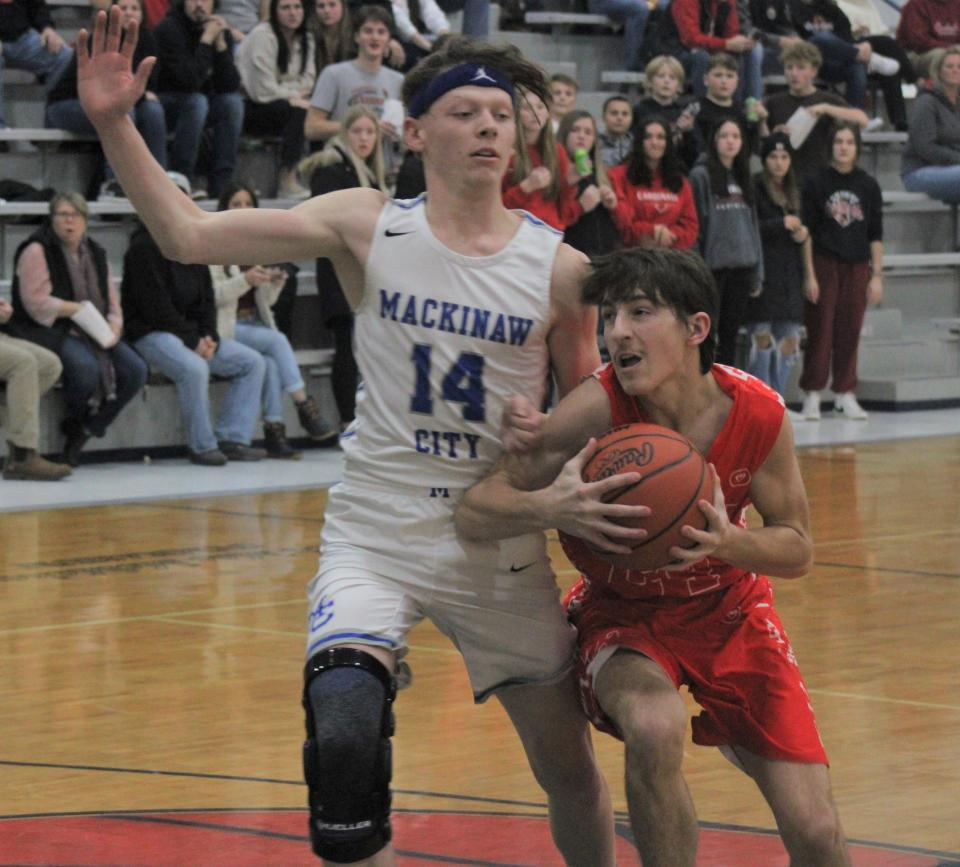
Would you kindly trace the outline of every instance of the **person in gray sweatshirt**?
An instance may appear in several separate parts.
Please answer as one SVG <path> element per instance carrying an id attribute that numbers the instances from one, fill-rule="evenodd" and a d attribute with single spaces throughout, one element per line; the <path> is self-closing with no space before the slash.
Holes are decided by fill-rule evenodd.
<path id="1" fill-rule="evenodd" d="M 705 160 L 695 166 L 689 175 L 700 224 L 699 246 L 704 259 L 713 272 L 721 300 L 718 333 L 717 362 L 736 367 L 737 335 L 744 321 L 749 298 L 761 291 L 763 282 L 763 257 L 749 165 L 749 151 L 743 126 L 733 118 L 717 125 L 712 131 Z"/>
<path id="2" fill-rule="evenodd" d="M 912 110 L 908 133 L 908 142 L 902 158 L 901 176 L 905 189 L 911 192 L 924 192 L 934 198 L 949 202 L 960 202 L 960 44 L 947 49 L 931 66 L 932 87 L 919 93 Z"/>

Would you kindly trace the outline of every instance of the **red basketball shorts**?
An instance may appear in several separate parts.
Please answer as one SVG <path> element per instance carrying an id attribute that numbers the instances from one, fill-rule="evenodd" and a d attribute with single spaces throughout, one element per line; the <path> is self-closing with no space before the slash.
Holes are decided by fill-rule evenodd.
<path id="1" fill-rule="evenodd" d="M 703 711 L 693 719 L 693 741 L 706 746 L 740 746 L 766 759 L 828 764 L 799 667 L 781 622 L 773 606 L 772 588 L 764 576 L 748 576 L 718 592 L 690 598 L 625 599 L 580 581 L 570 590 L 565 601 L 570 619 L 579 631 L 577 672 L 583 706 L 595 727 L 620 738 L 611 720 L 605 716 L 593 693 L 596 675 L 618 647 L 640 652 L 658 663 L 678 687 L 685 684 Z"/>

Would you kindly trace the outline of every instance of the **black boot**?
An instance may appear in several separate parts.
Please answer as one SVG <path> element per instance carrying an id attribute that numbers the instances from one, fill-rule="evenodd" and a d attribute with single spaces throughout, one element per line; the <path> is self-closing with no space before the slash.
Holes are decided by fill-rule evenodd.
<path id="1" fill-rule="evenodd" d="M 316 404 L 312 397 L 307 397 L 304 401 L 295 403 L 299 421 L 312 440 L 319 443 L 329 442 L 337 439 L 339 435 L 338 431 L 324 421 Z"/>
<path id="2" fill-rule="evenodd" d="M 84 427 L 80 419 L 68 418 L 61 423 L 61 430 L 65 438 L 63 449 L 63 462 L 74 468 L 78 467 L 80 462 L 80 453 L 91 435 Z"/>
<path id="3" fill-rule="evenodd" d="M 302 454 L 294 449 L 286 438 L 285 427 L 282 422 L 264 422 L 265 449 L 269 458 L 296 460 L 302 459 Z"/>

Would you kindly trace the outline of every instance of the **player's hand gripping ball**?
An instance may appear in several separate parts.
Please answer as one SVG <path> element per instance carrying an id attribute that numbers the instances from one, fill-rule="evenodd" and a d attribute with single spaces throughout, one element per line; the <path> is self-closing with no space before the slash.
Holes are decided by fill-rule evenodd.
<path id="1" fill-rule="evenodd" d="M 707 463 L 693 444 L 680 433 L 658 425 L 635 423 L 614 428 L 598 439 L 596 452 L 583 470 L 583 481 L 594 482 L 616 474 L 634 472 L 643 475 L 639 482 L 617 490 L 607 498 L 607 502 L 649 506 L 652 515 L 626 523 L 646 529 L 649 535 L 628 554 L 608 554 L 595 550 L 595 554 L 608 562 L 626 569 L 647 571 L 663 568 L 671 562 L 669 551 L 674 546 L 685 548 L 695 545 L 679 532 L 686 524 L 703 531 L 708 521 L 698 506 L 700 499 L 713 503 L 713 482 Z"/>

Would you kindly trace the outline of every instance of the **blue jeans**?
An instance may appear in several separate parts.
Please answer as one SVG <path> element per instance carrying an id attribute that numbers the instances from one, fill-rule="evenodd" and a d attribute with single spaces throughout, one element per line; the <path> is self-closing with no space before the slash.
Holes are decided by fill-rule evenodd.
<path id="1" fill-rule="evenodd" d="M 490 0 L 466 0 L 463 8 L 462 35 L 484 39 L 489 36 L 489 22 Z"/>
<path id="2" fill-rule="evenodd" d="M 910 192 L 923 192 L 936 199 L 953 203 L 960 203 L 960 164 L 951 165 L 929 166 L 922 167 L 902 176 L 902 181 L 906 190 Z"/>
<path id="3" fill-rule="evenodd" d="M 65 45 L 57 54 L 50 53 L 41 43 L 40 34 L 35 30 L 29 29 L 16 40 L 3 42 L 0 57 L 0 128 L 6 127 L 3 93 L 3 74 L 6 67 L 26 70 L 38 76 L 43 82 L 46 94 L 58 82 L 73 56 L 73 49 Z"/>
<path id="4" fill-rule="evenodd" d="M 800 322 L 782 321 L 750 323 L 749 329 L 754 342 L 750 352 L 747 371 L 768 385 L 783 396 L 789 384 L 791 372 L 800 355 L 799 346 L 793 352 L 785 353 L 781 347 L 786 339 L 798 337 L 801 326 Z M 772 335 L 773 344 L 764 350 L 755 345 L 756 336 L 763 333 Z"/>
<path id="5" fill-rule="evenodd" d="M 605 15 L 624 26 L 624 69 L 638 71 L 643 69 L 641 54 L 648 13 L 647 0 L 588 0 L 588 8 L 591 13 Z"/>
<path id="6" fill-rule="evenodd" d="M 844 40 L 832 33 L 823 32 L 812 34 L 809 41 L 818 47 L 823 57 L 823 62 L 818 75 L 829 82 L 845 82 L 845 99 L 851 105 L 858 108 L 864 108 L 867 86 L 867 66 L 856 60 L 858 50 L 857 46 Z"/>
<path id="7" fill-rule="evenodd" d="M 249 322 L 236 322 L 235 337 L 237 342 L 259 353 L 264 359 L 266 366 L 262 396 L 263 419 L 268 422 L 283 422 L 282 392 L 293 393 L 306 387 L 288 339 L 280 332 L 265 325 L 257 319 Z"/>
<path id="8" fill-rule="evenodd" d="M 107 351 L 113 364 L 116 380 L 116 399 L 111 401 L 103 400 L 95 407 L 91 407 L 90 401 L 100 388 L 101 376 L 100 366 L 96 356 L 86 343 L 79 338 L 68 335 L 64 340 L 59 353 L 63 368 L 64 393 L 68 416 L 81 422 L 88 432 L 101 438 L 123 408 L 144 387 L 148 371 L 147 364 L 129 345 L 122 340 Z"/>
<path id="9" fill-rule="evenodd" d="M 148 148 L 158 163 L 165 168 L 167 159 L 166 148 L 166 124 L 165 115 L 162 105 L 156 100 L 142 99 L 129 114 L 143 137 Z M 60 128 L 74 133 L 96 135 L 96 131 L 83 110 L 79 99 L 67 99 L 46 104 L 45 113 L 45 126 L 49 128 Z M 108 162 L 106 169 L 106 177 L 111 178 L 115 175 Z"/>
<path id="10" fill-rule="evenodd" d="M 238 92 L 207 95 L 200 93 L 163 92 L 159 97 L 165 111 L 168 126 L 173 128 L 174 136 L 168 167 L 193 179 L 204 129 L 208 124 L 213 131 L 212 160 L 208 177 L 208 193 L 216 198 L 230 180 L 236 164 L 239 141 L 243 125 L 244 113 L 243 96 Z"/>
<path id="11" fill-rule="evenodd" d="M 151 367 L 165 375 L 175 383 L 189 447 L 195 454 L 218 448 L 218 440 L 249 444 L 260 412 L 260 400 L 266 364 L 260 354 L 230 339 L 222 340 L 214 357 L 209 362 L 183 344 L 181 339 L 172 333 L 157 331 L 140 338 L 134 345 Z M 211 374 L 229 378 L 230 386 L 220 408 L 214 429 L 210 424 L 209 378 Z"/>
<path id="12" fill-rule="evenodd" d="M 738 60 L 738 87 L 734 98 L 740 106 L 745 98 L 751 96 L 759 100 L 761 98 L 764 54 L 763 46 L 758 43 L 751 51 L 732 55 Z M 696 49 L 692 51 L 685 51 L 679 58 L 684 68 L 685 74 L 697 99 L 702 99 L 706 93 L 704 78 L 708 68 L 711 54 L 703 49 Z"/>

